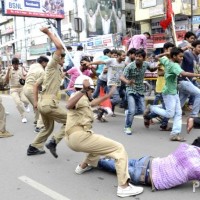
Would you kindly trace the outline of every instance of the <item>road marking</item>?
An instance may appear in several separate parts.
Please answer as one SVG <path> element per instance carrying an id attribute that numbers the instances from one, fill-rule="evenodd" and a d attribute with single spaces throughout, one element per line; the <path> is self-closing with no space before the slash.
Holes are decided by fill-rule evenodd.
<path id="1" fill-rule="evenodd" d="M 21 176 L 19 177 L 18 178 L 18 179 L 29 185 L 34 188 L 45 194 L 55 200 L 71 200 L 66 197 L 54 191 L 39 183 L 25 176 Z"/>

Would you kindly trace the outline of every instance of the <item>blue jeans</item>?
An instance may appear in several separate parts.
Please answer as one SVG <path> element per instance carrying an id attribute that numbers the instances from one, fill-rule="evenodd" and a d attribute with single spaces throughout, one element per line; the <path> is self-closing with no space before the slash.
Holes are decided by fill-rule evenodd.
<path id="1" fill-rule="evenodd" d="M 64 78 L 64 88 L 65 90 L 68 86 L 70 80 L 68 78 Z"/>
<path id="2" fill-rule="evenodd" d="M 187 99 L 190 95 L 194 96 L 194 101 L 191 114 L 189 115 L 192 117 L 198 117 L 198 115 L 200 108 L 200 89 L 194 85 L 191 81 L 180 81 L 178 86 L 179 90 L 180 99 L 181 103 L 181 107 L 183 107 Z"/>
<path id="3" fill-rule="evenodd" d="M 139 114 L 143 114 L 144 110 L 144 95 L 136 94 L 127 94 L 128 108 L 128 110 L 125 121 L 125 128 L 131 128 L 132 126 L 133 120 L 135 115 Z"/>
<path id="4" fill-rule="evenodd" d="M 145 156 L 137 160 L 135 159 L 129 159 L 128 164 L 129 176 L 130 174 L 131 181 L 133 184 L 137 184 L 137 185 L 141 183 L 140 181 L 140 177 L 143 169 L 147 167 L 145 165 L 144 167 L 145 160 L 149 158 L 149 156 Z M 97 167 L 103 170 L 108 171 L 114 173 L 116 173 L 115 163 L 114 159 L 100 159 L 98 163 Z"/>
<path id="5" fill-rule="evenodd" d="M 95 86 L 95 90 L 93 94 L 93 98 L 97 98 L 99 95 L 100 91 L 100 87 L 103 87 L 104 88 L 104 92 L 107 93 L 107 82 L 102 80 L 98 78 L 96 88 Z"/>
<path id="6" fill-rule="evenodd" d="M 163 107 L 165 110 L 165 106 L 164 101 L 162 95 L 162 93 L 156 93 L 155 98 L 153 104 L 154 105 L 158 105 L 160 101 L 162 105 L 162 109 Z M 161 123 L 161 127 L 167 127 L 169 119 L 165 117 L 164 116 Z M 159 117 L 158 116 L 158 115 L 154 113 L 151 113 L 151 118 Z"/>
<path id="7" fill-rule="evenodd" d="M 160 108 L 159 105 L 152 105 L 150 108 L 151 112 L 155 113 L 161 116 L 168 118 L 173 118 L 173 125 L 171 135 L 175 135 L 181 133 L 182 125 L 182 111 L 179 96 L 178 94 L 174 95 L 166 95 L 162 94 L 165 106 L 166 109 Z"/>
<path id="8" fill-rule="evenodd" d="M 111 100 L 112 106 L 117 106 L 115 105 L 119 104 L 121 99 L 120 98 L 119 91 L 120 87 L 118 86 L 111 97 Z M 110 90 L 111 86 L 108 87 L 108 93 Z"/>
<path id="9" fill-rule="evenodd" d="M 73 90 L 67 90 L 66 93 L 69 97 L 74 93 L 76 92 Z"/>

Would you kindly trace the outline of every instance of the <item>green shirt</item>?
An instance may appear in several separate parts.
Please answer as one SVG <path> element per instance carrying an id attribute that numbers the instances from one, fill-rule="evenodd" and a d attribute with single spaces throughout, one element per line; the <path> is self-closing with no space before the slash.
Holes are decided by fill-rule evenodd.
<path id="1" fill-rule="evenodd" d="M 168 94 L 173 95 L 177 94 L 177 78 L 183 70 L 182 69 L 179 64 L 174 62 L 170 60 L 165 56 L 161 58 L 160 59 L 160 63 L 164 65 L 165 71 L 165 76 L 164 74 L 165 80 L 165 85 L 162 91 L 163 94 L 168 95 Z"/>
<path id="2" fill-rule="evenodd" d="M 141 95 L 144 95 L 144 86 L 143 82 L 146 69 L 150 68 L 149 67 L 149 64 L 147 62 L 143 62 L 143 64 L 141 68 L 137 68 L 135 62 L 133 62 L 131 63 L 125 67 L 123 74 L 124 75 L 126 79 L 130 80 L 134 80 L 136 82 L 132 85 L 126 85 L 126 88 L 127 94 L 135 94 L 137 93 Z"/>

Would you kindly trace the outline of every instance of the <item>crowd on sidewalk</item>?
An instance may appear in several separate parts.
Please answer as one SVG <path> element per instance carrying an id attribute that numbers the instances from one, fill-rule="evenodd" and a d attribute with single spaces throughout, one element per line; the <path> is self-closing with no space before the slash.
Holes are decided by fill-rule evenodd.
<path id="1" fill-rule="evenodd" d="M 6 83 L 10 85 L 10 93 L 15 103 L 20 115 L 22 123 L 28 123 L 25 112 L 30 112 L 30 104 L 34 113 L 33 121 L 37 135 L 29 145 L 27 151 L 28 156 L 45 154 L 45 146 L 54 157 L 58 157 L 56 150 L 60 141 L 64 138 L 69 148 L 77 152 L 87 153 L 86 157 L 81 164 L 76 167 L 75 172 L 81 174 L 95 167 L 108 171 L 116 172 L 118 180 L 117 196 L 122 197 L 137 195 L 143 192 L 143 187 L 134 185 L 144 184 L 151 186 L 153 190 L 159 190 L 168 189 L 192 180 L 200 180 L 200 137 L 191 144 L 183 143 L 173 152 L 165 158 L 155 158 L 151 156 L 145 156 L 140 159 L 129 159 L 124 146 L 120 143 L 95 133 L 91 127 L 94 120 L 94 113 L 92 107 L 98 107 L 96 112 L 97 120 L 106 121 L 107 116 L 116 117 L 115 108 L 119 104 L 125 111 L 124 133 L 129 137 L 134 133 L 134 119 L 136 115 L 142 114 L 145 128 L 150 128 L 152 119 L 156 117 L 160 117 L 160 131 L 170 131 L 169 141 L 186 142 L 182 134 L 182 109 L 188 99 L 190 110 L 190 115 L 187 120 L 187 132 L 190 133 L 193 128 L 200 128 L 199 112 L 200 108 L 200 92 L 198 79 L 200 75 L 200 41 L 193 32 L 187 32 L 183 42 L 177 48 L 172 42 L 166 42 L 163 47 L 163 53 L 154 56 L 154 64 L 147 59 L 146 40 L 151 37 L 148 32 L 131 37 L 127 47 L 128 51 L 104 49 L 103 55 L 93 60 L 88 54 L 84 53 L 82 46 L 78 46 L 76 51 L 73 55 L 71 46 L 66 47 L 68 52 L 64 52 L 63 44 L 48 28 L 43 27 L 39 30 L 47 35 L 57 48 L 50 59 L 43 55 L 39 56 L 36 63 L 32 64 L 27 73 L 21 66 L 18 58 L 12 58 L 12 64 L 8 66 L 6 74 L 0 76 L 0 84 Z M 148 105 L 145 109 L 144 96 L 144 79 L 146 70 L 153 72 L 157 71 L 158 76 L 155 91 L 155 99 L 152 105 Z M 14 136 L 6 130 L 5 111 L 0 98 L 0 138 Z M 64 89 L 69 98 L 66 104 L 66 109 L 61 108 L 57 95 L 60 88 L 63 79 Z M 55 134 L 53 134 L 55 121 L 61 124 L 60 130 Z M 168 120 L 173 117 L 173 126 L 169 127 Z"/>

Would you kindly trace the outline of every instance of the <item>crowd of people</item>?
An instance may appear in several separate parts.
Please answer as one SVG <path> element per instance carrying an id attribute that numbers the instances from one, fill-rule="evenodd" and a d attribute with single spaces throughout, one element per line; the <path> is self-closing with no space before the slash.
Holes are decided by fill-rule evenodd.
<path id="1" fill-rule="evenodd" d="M 81 174 L 95 167 L 108 171 L 116 172 L 118 180 L 117 196 L 122 197 L 137 195 L 143 192 L 143 187 L 134 186 L 140 184 L 150 185 L 154 190 L 168 189 L 192 180 L 200 180 L 200 138 L 196 139 L 191 145 L 183 143 L 172 153 L 164 158 L 156 158 L 149 156 L 145 156 L 138 160 L 134 159 L 129 159 L 124 146 L 120 143 L 95 133 L 92 129 L 92 124 L 94 120 L 94 114 L 92 107 L 100 106 L 105 113 L 115 117 L 115 108 L 118 103 L 124 108 L 125 112 L 124 134 L 129 135 L 133 133 L 135 115 L 143 114 L 145 128 L 150 128 L 152 118 L 161 117 L 160 131 L 170 131 L 170 141 L 186 141 L 181 135 L 182 131 L 182 109 L 188 97 L 191 108 L 190 115 L 187 120 L 187 133 L 191 132 L 192 128 L 200 128 L 200 119 L 198 115 L 200 108 L 200 91 L 197 79 L 200 77 L 200 56 L 200 41 L 193 32 L 187 32 L 183 43 L 178 47 L 168 41 L 163 47 L 163 53 L 155 56 L 155 65 L 151 65 L 147 60 L 145 41 L 151 35 L 146 32 L 138 36 L 133 36 L 128 43 L 128 51 L 104 49 L 103 55 L 93 60 L 83 52 L 83 46 L 78 46 L 74 56 L 70 53 L 73 48 L 67 47 L 68 52 L 64 52 L 63 46 L 59 39 L 46 27 L 42 27 L 40 31 L 47 35 L 57 48 L 50 59 L 45 56 L 41 56 L 30 67 L 26 74 L 19 66 L 20 62 L 18 58 L 12 58 L 12 65 L 8 66 L 6 74 L 0 76 L 0 84 L 8 83 L 10 87 L 10 93 L 20 114 L 22 123 L 27 123 L 26 112 L 30 112 L 29 104 L 31 104 L 35 115 L 33 120 L 37 134 L 35 138 L 28 147 L 27 156 L 45 154 L 44 145 L 54 157 L 58 157 L 56 150 L 58 144 L 64 138 L 69 148 L 77 152 L 87 153 L 86 159 L 76 167 L 75 172 Z M 145 110 L 144 89 L 143 82 L 146 70 L 158 72 L 155 99 L 152 105 L 148 105 Z M 0 99 L 0 138 L 13 136 L 5 129 L 5 110 Z M 65 93 L 70 97 L 66 103 L 66 110 L 60 107 L 57 95 L 60 89 L 61 82 L 64 78 Z M 53 133 L 55 122 L 61 123 L 61 127 L 57 134 Z M 101 104 L 107 100 L 111 103 L 110 112 Z M 173 127 L 169 127 L 168 122 L 169 118 L 173 118 Z M 93 83 L 97 76 L 96 84 Z"/>

